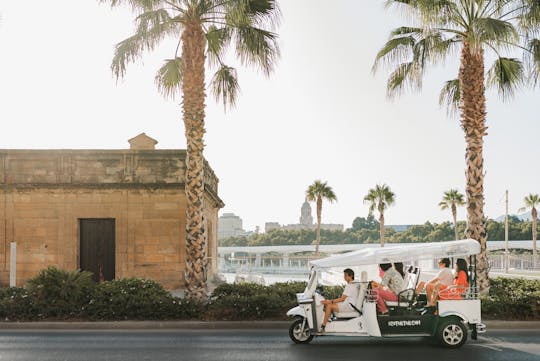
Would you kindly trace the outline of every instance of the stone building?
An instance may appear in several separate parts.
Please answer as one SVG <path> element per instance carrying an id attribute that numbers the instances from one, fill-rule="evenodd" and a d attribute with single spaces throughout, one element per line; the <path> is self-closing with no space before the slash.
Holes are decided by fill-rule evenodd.
<path id="1" fill-rule="evenodd" d="M 0 256 L 0 285 L 8 284 L 10 269 L 10 243 L 15 242 L 17 247 L 16 266 L 16 284 L 20 286 L 40 270 L 52 265 L 65 269 L 80 269 L 92 271 L 97 279 L 110 279 L 130 277 L 140 277 L 154 279 L 170 289 L 181 288 L 184 284 L 184 274 L 186 255 L 185 232 L 186 218 L 185 214 L 186 200 L 184 184 L 186 150 L 155 150 L 156 141 L 143 133 L 129 140 L 130 150 L 0 150 Z M 217 271 L 217 226 L 218 210 L 224 206 L 218 195 L 218 180 L 207 163 L 205 169 L 205 210 L 207 222 L 208 242 L 207 248 L 209 277 Z"/>

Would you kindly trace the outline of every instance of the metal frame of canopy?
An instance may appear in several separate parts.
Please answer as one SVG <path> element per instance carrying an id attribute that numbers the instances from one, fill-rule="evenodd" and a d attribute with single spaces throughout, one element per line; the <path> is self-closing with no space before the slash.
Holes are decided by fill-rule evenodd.
<path id="1" fill-rule="evenodd" d="M 311 261 L 310 266 L 318 268 L 344 267 L 351 266 L 358 266 L 385 263 L 392 263 L 410 259 L 420 260 L 425 259 L 449 258 L 476 255 L 480 253 L 480 244 L 476 241 L 472 239 L 467 239 L 455 241 L 424 243 L 402 246 L 398 244 L 377 248 L 364 249 L 341 254 L 335 255 L 320 259 Z"/>
<path id="2" fill-rule="evenodd" d="M 418 260 L 462 257 L 469 256 L 469 272 L 471 276 L 471 286 L 476 288 L 476 255 L 482 251 L 479 242 L 473 239 L 463 239 L 465 240 L 435 242 L 410 245 L 388 244 L 386 247 L 365 249 L 349 252 L 311 261 L 310 265 L 312 269 L 323 269 L 335 267 L 352 267 L 386 263 L 393 263 L 413 259 Z"/>

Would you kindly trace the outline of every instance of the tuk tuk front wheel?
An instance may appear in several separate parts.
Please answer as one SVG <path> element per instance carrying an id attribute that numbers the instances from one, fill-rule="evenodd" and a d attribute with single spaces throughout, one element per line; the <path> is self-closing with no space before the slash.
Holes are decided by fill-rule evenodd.
<path id="1" fill-rule="evenodd" d="M 311 334 L 307 320 L 303 318 L 296 318 L 289 328 L 289 335 L 292 341 L 298 344 L 304 344 L 308 343 L 315 337 Z"/>
<path id="2" fill-rule="evenodd" d="M 467 328 L 460 320 L 456 319 L 451 319 L 442 322 L 438 329 L 438 334 L 437 334 L 439 342 L 444 346 L 450 348 L 459 348 L 466 342 L 467 338 Z"/>

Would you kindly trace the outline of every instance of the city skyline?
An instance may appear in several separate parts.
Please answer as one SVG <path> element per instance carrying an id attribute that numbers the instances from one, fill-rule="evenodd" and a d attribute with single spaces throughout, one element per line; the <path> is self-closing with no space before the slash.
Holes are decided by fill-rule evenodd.
<path id="1" fill-rule="evenodd" d="M 464 192 L 465 146 L 458 119 L 449 117 L 438 105 L 437 98 L 444 81 L 455 77 L 458 62 L 450 62 L 426 75 L 423 91 L 390 101 L 386 97 L 384 72 L 373 76 L 371 68 L 375 55 L 386 40 L 391 29 L 407 22 L 397 14 L 384 10 L 383 1 L 363 2 L 344 0 L 334 7 L 306 0 L 280 2 L 283 18 L 278 31 L 282 56 L 269 80 L 254 71 L 239 69 L 241 92 L 237 107 L 227 112 L 208 97 L 205 155 L 220 181 L 219 192 L 226 205 L 222 211 L 241 215 L 247 230 L 271 220 L 284 224 L 294 223 L 307 186 L 317 179 L 328 181 L 339 199 L 335 204 L 323 204 L 323 223 L 338 223 L 349 227 L 355 216 L 366 217 L 368 207 L 361 201 L 369 189 L 379 183 L 387 183 L 396 194 L 396 204 L 385 213 L 388 224 L 413 224 L 450 220 L 450 214 L 437 206 L 445 190 L 456 188 Z M 127 139 L 143 132 L 158 140 L 157 149 L 186 148 L 178 100 L 164 100 L 154 86 L 154 75 L 164 59 L 172 57 L 176 43 L 172 40 L 165 43 L 139 63 L 129 66 L 124 80 L 116 82 L 109 71 L 114 45 L 131 34 L 134 15 L 128 7 L 116 9 L 93 2 L 58 1 L 53 4 L 35 3 L 31 10 L 21 1 L 4 0 L 0 7 L 0 79 L 0 117 L 9 123 L 0 135 L 0 148 L 70 148 L 107 149 L 128 148 Z M 514 99 L 504 103 L 492 92 L 488 92 L 488 135 L 485 140 L 486 198 L 485 215 L 494 219 L 504 213 L 504 190 L 510 190 L 510 213 L 515 213 L 527 193 L 539 193 L 540 170 L 534 165 L 538 158 L 537 138 L 540 128 L 535 103 L 539 92 L 535 90 L 521 90 Z M 459 208 L 458 219 L 465 220 L 465 208 Z M 85 16 L 65 17 L 66 12 Z"/>

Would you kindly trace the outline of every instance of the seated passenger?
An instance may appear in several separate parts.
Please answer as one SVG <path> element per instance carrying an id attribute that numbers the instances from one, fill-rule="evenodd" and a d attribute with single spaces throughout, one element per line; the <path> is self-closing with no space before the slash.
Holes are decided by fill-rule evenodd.
<path id="1" fill-rule="evenodd" d="M 421 292 L 425 287 L 426 292 L 426 296 L 428 301 L 431 299 L 434 288 L 439 282 L 443 285 L 449 286 L 453 284 L 454 276 L 451 269 L 449 268 L 450 264 L 450 258 L 441 258 L 438 263 L 440 270 L 436 276 L 430 280 L 426 282 L 420 282 L 415 290 L 417 294 Z"/>
<path id="2" fill-rule="evenodd" d="M 321 327 L 321 332 L 324 332 L 325 327 L 332 312 L 344 313 L 349 312 L 355 312 L 355 311 L 351 304 L 356 304 L 356 300 L 358 293 L 356 286 L 352 282 L 354 279 L 354 271 L 348 268 L 344 270 L 344 279 L 347 283 L 345 286 L 342 296 L 336 299 L 328 300 L 323 300 L 321 303 L 325 305 L 324 309 L 325 313 L 323 321 Z"/>
<path id="3" fill-rule="evenodd" d="M 403 290 L 405 283 L 403 278 L 399 272 L 392 268 L 392 264 L 389 263 L 379 264 L 380 270 L 384 273 L 381 284 L 372 281 L 371 284 L 374 291 L 378 296 L 377 299 L 377 308 L 383 316 L 388 314 L 388 310 L 384 301 L 398 301 L 398 294 Z"/>
<path id="4" fill-rule="evenodd" d="M 431 299 L 428 299 L 428 306 L 434 307 L 438 299 L 444 300 L 455 299 L 462 299 L 463 295 L 466 291 L 469 285 L 469 276 L 467 270 L 468 269 L 467 262 L 463 259 L 459 258 L 461 259 L 457 259 L 455 266 L 455 277 L 452 286 L 448 286 L 441 283 L 438 283 L 434 288 Z"/>
<path id="5" fill-rule="evenodd" d="M 404 270 L 404 266 L 402 262 L 398 262 L 393 264 L 395 270 L 400 274 L 405 281 L 405 277 L 406 275 Z"/>

